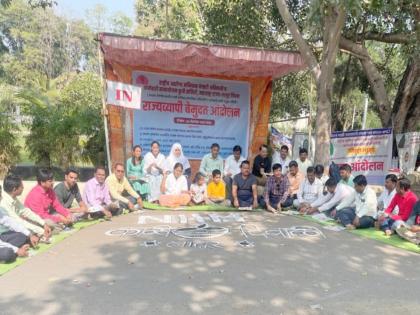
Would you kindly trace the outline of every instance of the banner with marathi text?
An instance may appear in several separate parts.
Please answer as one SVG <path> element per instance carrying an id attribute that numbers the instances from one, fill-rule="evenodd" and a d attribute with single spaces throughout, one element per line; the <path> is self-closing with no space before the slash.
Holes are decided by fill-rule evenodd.
<path id="1" fill-rule="evenodd" d="M 357 175 L 362 174 L 366 176 L 369 184 L 378 185 L 383 185 L 385 177 L 391 167 L 392 153 L 392 144 L 393 136 L 391 127 L 390 128 L 378 129 L 338 132 L 332 133 L 331 140 L 331 160 L 340 165 L 346 163 L 352 166 L 353 175 Z"/>
<path id="2" fill-rule="evenodd" d="M 221 148 L 221 157 L 226 158 L 232 151 L 233 146 L 240 145 L 245 154 L 248 150 L 250 99 L 250 86 L 248 82 L 224 80 L 173 75 L 140 71 L 134 71 L 132 76 L 133 84 L 142 87 L 141 104 L 141 110 L 134 110 L 133 133 L 133 143 L 138 144 L 148 149 L 152 141 L 156 140 L 160 142 L 162 153 L 168 154 L 173 143 L 178 142 L 182 144 L 185 156 L 192 159 L 200 159 L 206 154 L 210 152 L 211 143 L 218 143 Z"/>

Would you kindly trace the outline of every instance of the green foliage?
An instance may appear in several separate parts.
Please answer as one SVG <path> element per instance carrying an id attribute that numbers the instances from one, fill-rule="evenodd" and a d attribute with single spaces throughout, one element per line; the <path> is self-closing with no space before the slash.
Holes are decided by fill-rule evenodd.
<path id="1" fill-rule="evenodd" d="M 122 12 L 117 12 L 110 18 L 111 22 L 111 31 L 114 33 L 124 35 L 131 35 L 132 33 L 134 24 L 132 20 L 126 15 Z"/>
<path id="2" fill-rule="evenodd" d="M 135 32 L 136 35 L 151 37 L 165 38 L 183 40 L 188 40 L 201 41 L 204 33 L 204 23 L 202 15 L 203 13 L 202 1 L 176 0 L 137 0 L 135 6 L 137 14 L 137 18 L 138 26 Z"/>
<path id="3" fill-rule="evenodd" d="M 34 158 L 37 164 L 49 166 L 58 165 L 65 168 L 80 161 L 91 162 L 95 164 L 104 162 L 104 134 L 101 116 L 101 96 L 100 79 L 93 73 L 84 73 L 76 76 L 62 89 L 60 98 L 53 104 L 47 97 L 30 91 L 23 92 L 18 95 L 27 101 L 26 112 L 32 119 L 29 125 L 30 133 L 26 140 L 26 145 Z"/>
<path id="4" fill-rule="evenodd" d="M 12 116 L 12 105 L 14 101 L 13 94 L 13 87 L 8 85 L 0 84 L 0 156 L 0 178 L 4 175 L 14 163 L 18 161 L 19 157 L 19 146 L 17 143 L 17 134 L 19 131 L 17 124 L 13 121 Z"/>
<path id="5" fill-rule="evenodd" d="M 28 0 L 27 3 L 33 8 L 41 7 L 43 8 L 52 7 L 55 3 L 56 5 L 56 1 L 46 0 Z M 4 7 L 8 7 L 12 4 L 13 0 L 0 0 L 0 5 Z"/>

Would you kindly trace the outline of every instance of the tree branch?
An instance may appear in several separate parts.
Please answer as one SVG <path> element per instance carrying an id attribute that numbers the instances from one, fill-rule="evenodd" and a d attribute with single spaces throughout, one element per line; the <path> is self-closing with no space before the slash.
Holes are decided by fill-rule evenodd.
<path id="1" fill-rule="evenodd" d="M 415 33 L 381 33 L 371 32 L 368 32 L 364 33 L 359 33 L 356 38 L 362 38 L 365 40 L 369 40 L 383 42 L 387 43 L 406 44 L 415 41 Z"/>
<path id="2" fill-rule="evenodd" d="M 280 14 L 284 22 L 291 33 L 293 38 L 296 43 L 303 58 L 305 62 L 309 67 L 311 72 L 316 80 L 318 80 L 320 73 L 320 67 L 318 62 L 299 30 L 298 26 L 292 17 L 290 13 L 287 5 L 285 0 L 275 0 Z"/>
<path id="3" fill-rule="evenodd" d="M 363 46 L 341 36 L 339 43 L 339 47 L 357 56 L 361 63 L 368 80 L 373 92 L 375 103 L 377 104 L 383 126 L 388 126 L 390 123 L 391 112 L 392 106 L 388 96 L 383 78 L 376 66 L 372 60 L 365 46 Z"/>

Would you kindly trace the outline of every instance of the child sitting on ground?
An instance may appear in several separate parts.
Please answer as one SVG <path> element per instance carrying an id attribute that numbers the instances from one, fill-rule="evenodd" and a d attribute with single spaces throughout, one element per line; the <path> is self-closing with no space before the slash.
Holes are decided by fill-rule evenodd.
<path id="1" fill-rule="evenodd" d="M 192 199 L 190 203 L 190 205 L 198 205 L 205 204 L 207 199 L 207 190 L 206 179 L 204 175 L 202 173 L 198 172 L 195 177 L 193 182 L 190 188 L 191 196 L 192 194 Z"/>
<path id="2" fill-rule="evenodd" d="M 212 178 L 207 187 L 207 196 L 208 198 L 207 203 L 210 204 L 214 204 L 230 206 L 231 202 L 228 200 L 226 200 L 226 194 L 225 185 L 223 181 L 221 179 L 221 174 L 220 170 L 216 169 L 212 171 Z"/>

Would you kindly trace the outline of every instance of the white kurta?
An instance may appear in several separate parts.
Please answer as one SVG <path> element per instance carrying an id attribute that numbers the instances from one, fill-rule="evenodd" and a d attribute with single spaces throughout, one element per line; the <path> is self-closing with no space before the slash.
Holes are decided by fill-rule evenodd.
<path id="1" fill-rule="evenodd" d="M 186 177 L 183 175 L 179 176 L 181 177 L 176 178 L 173 173 L 172 173 L 167 176 L 165 184 L 165 195 L 179 195 L 184 191 L 188 191 L 188 183 Z"/>
<path id="2" fill-rule="evenodd" d="M 162 179 L 162 175 L 156 167 L 152 167 L 148 172 L 149 167 L 154 163 L 162 169 L 164 169 L 165 163 L 165 158 L 163 154 L 159 153 L 156 157 L 149 151 L 144 158 L 145 162 L 144 163 L 144 175 L 145 173 L 147 178 L 150 186 L 150 194 L 147 200 L 151 202 L 158 200 L 160 195 L 160 188 Z"/>

